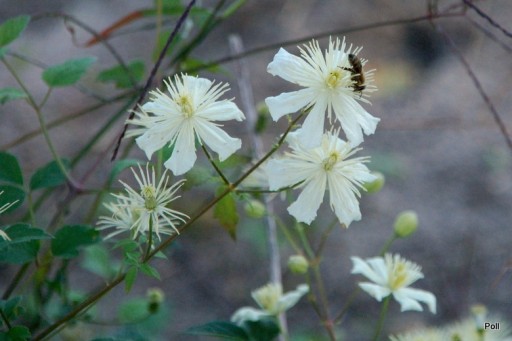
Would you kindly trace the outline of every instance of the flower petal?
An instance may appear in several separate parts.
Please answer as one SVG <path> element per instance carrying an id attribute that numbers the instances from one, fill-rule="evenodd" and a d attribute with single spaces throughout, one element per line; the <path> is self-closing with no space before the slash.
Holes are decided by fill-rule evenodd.
<path id="1" fill-rule="evenodd" d="M 316 166 L 308 163 L 302 160 L 290 159 L 271 159 L 266 166 L 265 169 L 268 179 L 270 190 L 277 190 L 281 188 L 291 186 L 307 179 L 314 175 L 316 171 Z"/>
<path id="2" fill-rule="evenodd" d="M 412 288 L 404 287 L 394 292 L 393 295 L 397 301 L 401 304 L 401 311 L 412 310 L 422 311 L 423 310 L 419 302 L 424 302 L 428 306 L 430 311 L 435 314 L 436 312 L 436 300 L 435 296 L 431 293 L 427 291 Z"/>
<path id="3" fill-rule="evenodd" d="M 318 78 L 318 72 L 308 63 L 303 59 L 288 52 L 282 48 L 281 48 L 275 56 L 272 62 L 267 67 L 267 71 L 274 76 L 278 76 L 287 81 L 303 86 L 309 86 L 312 79 Z"/>
<path id="4" fill-rule="evenodd" d="M 367 292 L 370 295 L 379 301 L 379 302 L 384 298 L 390 295 L 391 293 L 390 289 L 373 283 L 366 282 L 362 282 L 360 283 L 359 284 L 360 288 Z"/>
<path id="5" fill-rule="evenodd" d="M 353 267 L 351 271 L 352 274 L 361 274 L 366 277 L 373 282 L 378 284 L 382 286 L 382 285 L 386 285 L 386 278 L 387 276 L 386 271 L 386 267 L 383 261 L 377 267 L 381 271 L 377 272 L 375 271 L 374 267 L 371 267 L 368 262 L 358 257 L 350 257 L 353 263 Z"/>
<path id="6" fill-rule="evenodd" d="M 200 111 L 196 113 L 195 117 L 200 117 L 205 119 L 209 121 L 225 121 L 229 120 L 234 119 L 238 121 L 242 121 L 245 117 L 244 115 L 236 105 L 236 104 L 230 101 L 225 100 L 223 101 L 215 102 L 208 105 Z"/>
<path id="7" fill-rule="evenodd" d="M 218 154 L 220 161 L 223 161 L 233 154 L 236 151 L 241 148 L 241 140 L 237 138 L 233 138 L 229 136 L 226 132 L 219 128 L 214 124 L 203 119 L 195 118 L 194 123 L 196 132 L 200 138 L 204 143 L 206 145 Z"/>
<path id="8" fill-rule="evenodd" d="M 233 314 L 230 321 L 238 325 L 242 325 L 245 321 L 257 321 L 263 318 L 270 316 L 268 313 L 262 310 L 257 309 L 250 307 L 244 307 L 240 308 Z"/>
<path id="9" fill-rule="evenodd" d="M 359 207 L 359 203 L 354 193 L 351 189 L 350 181 L 343 177 L 341 177 L 336 173 L 328 175 L 328 181 L 330 200 L 330 205 L 333 210 L 340 221 L 348 227 L 352 221 L 357 221 L 361 219 L 361 213 Z"/>
<path id="10" fill-rule="evenodd" d="M 287 114 L 294 113 L 307 106 L 313 101 L 314 97 L 314 92 L 309 88 L 301 89 L 293 92 L 281 93 L 280 95 L 272 97 L 268 97 L 264 100 L 267 106 L 274 121 L 276 121 L 281 117 Z"/>
<path id="11" fill-rule="evenodd" d="M 298 138 L 301 145 L 305 148 L 314 148 L 320 146 L 322 139 L 324 127 L 325 116 L 325 112 L 327 108 L 327 98 L 324 96 L 319 96 L 313 106 L 311 110 L 307 116 L 301 128 L 298 133 Z"/>
<path id="12" fill-rule="evenodd" d="M 300 284 L 302 285 L 297 286 L 296 290 L 288 292 L 281 297 L 278 302 L 278 308 L 279 312 L 285 311 L 294 306 L 300 299 L 304 295 L 309 292 L 309 286 L 305 284 Z"/>
<path id="13" fill-rule="evenodd" d="M 295 202 L 288 207 L 288 212 L 297 219 L 297 221 L 309 224 L 315 219 L 318 209 L 322 203 L 325 191 L 326 183 L 325 173 L 320 173 L 311 178 L 309 182 L 307 183 Z"/>
<path id="14" fill-rule="evenodd" d="M 171 157 L 164 163 L 164 166 L 172 171 L 175 175 L 179 175 L 183 174 L 192 168 L 197 158 L 196 154 L 194 130 L 189 121 L 185 121 L 178 134 Z"/>

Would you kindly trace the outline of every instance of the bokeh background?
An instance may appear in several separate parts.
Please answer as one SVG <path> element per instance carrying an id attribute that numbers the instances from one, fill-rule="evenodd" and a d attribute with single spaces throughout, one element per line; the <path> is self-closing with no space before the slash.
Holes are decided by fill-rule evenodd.
<path id="1" fill-rule="evenodd" d="M 366 137 L 361 154 L 373 156 L 370 168 L 386 174 L 386 185 L 379 194 L 363 195 L 361 202 L 363 219 L 346 229 L 336 229 L 328 240 L 323 259 L 323 271 L 333 314 L 340 309 L 360 279 L 350 275 L 350 256 L 370 257 L 377 254 L 390 234 L 395 216 L 405 209 L 416 210 L 420 220 L 419 230 L 411 238 L 394 242 L 392 250 L 421 265 L 426 278 L 417 282 L 416 287 L 434 292 L 438 299 L 438 314 L 412 312 L 400 313 L 398 304 L 392 303 L 386 326 L 386 334 L 427 325 L 441 325 L 467 316 L 473 303 L 483 303 L 493 313 L 512 321 L 511 261 L 512 181 L 512 154 L 491 113 L 461 62 L 429 20 L 392 24 L 396 20 L 419 18 L 427 15 L 427 1 L 375 0 L 348 1 L 336 0 L 249 0 L 240 10 L 214 30 L 192 56 L 209 61 L 230 55 L 228 36 L 239 34 L 247 50 L 278 43 L 297 54 L 297 46 L 286 42 L 315 35 L 322 36 L 321 45 L 325 47 L 329 33 L 388 21 L 388 26 L 355 30 L 345 34 L 347 42 L 364 47 L 361 56 L 369 60 L 367 67 L 376 69 L 375 83 L 379 90 L 372 95 L 368 111 L 382 120 L 374 136 Z M 128 297 L 143 296 L 149 287 L 159 287 L 165 292 L 167 306 L 161 340 L 197 340 L 201 338 L 182 334 L 188 327 L 216 320 L 227 320 L 238 307 L 253 304 L 250 291 L 268 282 L 268 260 L 263 221 L 246 218 L 241 220 L 235 243 L 209 214 L 179 239 L 168 252 L 169 259 L 155 261 L 163 280 L 140 279 L 129 294 L 118 288 L 94 309 L 101 318 L 108 320 L 116 313 L 116 303 Z M 434 20 L 454 42 L 506 125 L 511 128 L 512 40 L 469 8 L 465 15 Z M 45 18 L 31 23 L 22 38 L 13 45 L 13 50 L 47 65 L 59 63 L 73 57 L 97 56 L 97 62 L 80 84 L 94 93 L 107 97 L 115 93 L 115 88 L 93 82 L 99 71 L 116 63 L 103 45 L 83 46 L 91 35 L 70 23 L 75 31 L 73 36 L 61 19 Z M 72 15 L 99 32 L 134 10 L 153 6 L 153 1 L 115 0 L 51 0 L 2 0 L 0 4 L 0 21 L 18 15 L 58 11 Z M 38 127 L 36 116 L 24 102 L 10 102 L 0 107 L 0 149 L 16 154 L 28 175 L 52 159 L 41 135 L 19 143 L 12 142 Z M 51 130 L 51 136 L 62 156 L 72 157 L 93 134 L 121 107 L 121 103 L 114 103 Z M 154 18 L 147 18 L 123 29 L 109 41 L 126 60 L 141 59 L 151 66 L 155 31 L 140 29 L 154 22 Z M 340 340 L 369 340 L 380 307 L 375 300 L 361 293 L 339 327 Z M 292 85 L 267 73 L 266 66 L 278 50 L 274 48 L 243 58 L 249 70 L 256 105 L 266 97 L 294 89 Z M 97 101 L 77 88 L 56 89 L 43 112 L 48 122 L 71 115 Z M 101 185 L 108 173 L 113 142 L 122 127 L 122 120 L 76 168 L 74 175 L 83 176 L 94 162 L 99 161 L 99 168 L 85 185 L 91 188 Z M 299 340 L 321 340 L 322 329 L 308 302 L 304 299 L 288 314 L 291 333 Z M 511 33 L 512 2 L 508 0 L 488 0 L 475 3 L 494 20 Z M 47 89 L 40 77 L 41 69 L 18 59 L 9 57 L 36 98 L 41 99 Z M 191 215 L 212 197 L 210 188 L 184 194 L 180 206 Z M 83 291 L 101 284 L 100 278 L 76 265 L 78 269 L 70 279 L 74 290 Z M 240 106 L 235 62 L 224 63 L 221 74 L 201 73 L 232 84 L 232 95 Z M 72 333 L 78 341 L 101 332 L 108 336 L 119 327 L 79 324 Z M 319 230 L 334 216 L 325 202 L 309 232 L 312 239 L 319 239 Z M 83 209 L 92 199 L 84 197 L 73 203 L 66 221 L 78 224 L 86 213 Z M 245 126 L 234 123 L 226 125 L 229 132 L 244 139 L 244 153 L 249 153 L 250 143 Z M 272 122 L 265 139 L 267 148 L 287 125 L 283 119 L 276 123 Z M 285 270 L 284 288 L 291 291 L 302 280 Z M 1 87 L 17 85 L 3 66 L 0 72 Z M 287 224 L 294 223 L 286 214 L 285 205 L 276 199 L 276 209 Z M 13 273 L 14 269 L 2 267 L 0 271 L 0 288 Z M 59 199 L 58 194 L 40 218 L 43 223 Z M 283 266 L 292 249 L 282 244 Z M 438 1 L 440 9 L 446 8 L 460 1 Z M 134 149 L 129 155 L 144 160 L 142 153 Z M 214 1 L 203 1 L 203 6 L 213 5 Z"/>

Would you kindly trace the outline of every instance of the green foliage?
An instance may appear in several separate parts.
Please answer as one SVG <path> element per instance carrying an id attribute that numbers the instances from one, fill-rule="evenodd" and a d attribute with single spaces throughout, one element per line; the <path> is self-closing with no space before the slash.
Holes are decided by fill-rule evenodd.
<path id="1" fill-rule="evenodd" d="M 97 243 L 100 240 L 99 233 L 96 229 L 86 225 L 65 225 L 56 232 L 54 238 L 51 243 L 51 248 L 53 255 L 61 258 L 68 259 L 76 257 L 79 253 L 79 249 L 85 246 Z"/>
<path id="2" fill-rule="evenodd" d="M 24 326 L 13 326 L 9 331 L 5 332 L 0 332 L 0 341 L 22 341 L 29 340 L 31 334 L 28 328 Z"/>
<path id="3" fill-rule="evenodd" d="M 65 183 L 66 181 L 66 176 L 59 167 L 57 161 L 52 161 L 47 164 L 36 171 L 31 178 L 30 183 L 30 187 L 32 190 L 44 188 L 55 187 Z M 68 160 L 62 159 L 61 161 L 66 169 L 69 170 L 70 168 L 70 164 Z"/>
<path id="4" fill-rule="evenodd" d="M 135 60 L 126 65 L 128 71 L 120 65 L 115 66 L 104 70 L 98 75 L 97 80 L 101 82 L 108 83 L 114 83 L 117 88 L 130 88 L 137 84 L 136 83 L 141 81 L 144 74 L 145 67 L 143 62 L 139 60 Z M 132 82 L 132 78 L 135 83 L 134 85 Z"/>
<path id="5" fill-rule="evenodd" d="M 214 337 L 226 340 L 239 341 L 250 341 L 249 337 L 243 328 L 240 327 L 233 323 L 224 321 L 214 321 L 209 323 L 198 326 L 190 327 L 186 332 L 187 334 Z"/>
<path id="6" fill-rule="evenodd" d="M 270 341 L 275 339 L 279 335 L 280 331 L 279 327 L 276 322 L 273 318 L 265 318 L 257 321 L 245 321 L 244 326 L 246 330 L 250 337 L 250 341 Z"/>
<path id="7" fill-rule="evenodd" d="M 63 63 L 48 67 L 43 73 L 42 76 L 43 79 L 46 84 L 51 87 L 60 87 L 72 85 L 76 83 L 86 72 L 92 64 L 96 61 L 96 57 L 84 57 L 86 58 L 72 59 L 67 61 Z"/>
<path id="8" fill-rule="evenodd" d="M 148 303 L 147 299 L 141 298 L 135 298 L 124 302 L 119 306 L 118 313 L 118 318 L 120 322 L 129 324 L 134 323 L 141 322 L 149 316 L 150 314 L 148 310 Z"/>
<path id="9" fill-rule="evenodd" d="M 2 193 L 0 196 L 0 207 L 9 204 L 13 204 L 8 209 L 4 211 L 5 214 L 14 210 L 22 204 L 25 198 L 25 192 L 21 189 L 17 187 L 8 185 L 2 185 L 0 188 L 0 193 Z"/>
<path id="10" fill-rule="evenodd" d="M 13 320 L 22 314 L 24 311 L 23 307 L 20 305 L 22 298 L 21 296 L 16 296 L 6 300 L 0 300 L 0 308 L 5 316 L 8 320 Z M 0 323 L 4 324 L 2 318 L 1 320 L 0 318 Z"/>
<path id="11" fill-rule="evenodd" d="M 28 24 L 30 20 L 30 16 L 24 15 L 6 20 L 0 27 L 0 47 L 6 46 L 19 37 L 25 29 Z"/>
<path id="12" fill-rule="evenodd" d="M 130 292 L 134 284 L 137 277 L 138 271 L 138 270 L 137 266 L 131 266 L 126 273 L 125 282 L 125 290 L 126 292 Z"/>
<path id="13" fill-rule="evenodd" d="M 99 244 L 94 244 L 84 249 L 84 257 L 82 263 L 82 267 L 96 274 L 105 279 L 110 279 L 117 273 L 119 269 L 119 265 L 112 257 L 108 251 L 103 245 Z"/>
<path id="14" fill-rule="evenodd" d="M 215 205 L 214 212 L 214 217 L 217 218 L 221 225 L 229 234 L 231 238 L 236 239 L 236 230 L 239 218 L 236 208 L 236 202 L 234 193 L 231 192 L 226 195 Z M 226 190 L 226 186 L 220 186 L 216 192 L 216 196 L 218 196 Z"/>
<path id="15" fill-rule="evenodd" d="M 9 101 L 18 99 L 27 98 L 27 94 L 23 91 L 15 88 L 9 87 L 4 88 L 0 89 L 0 104 L 4 104 Z"/>
<path id="16" fill-rule="evenodd" d="M 23 178 L 20 166 L 15 156 L 5 152 L 0 152 L 0 181 L 4 181 L 9 182 L 20 185 L 23 185 Z"/>
<path id="17" fill-rule="evenodd" d="M 39 240 L 48 239 L 52 237 L 42 230 L 37 228 L 31 227 L 30 225 L 21 223 L 9 226 L 4 230 L 12 241 L 7 241 L 0 239 L 0 263 L 10 263 L 21 264 L 32 261 L 36 258 L 40 245 Z"/>

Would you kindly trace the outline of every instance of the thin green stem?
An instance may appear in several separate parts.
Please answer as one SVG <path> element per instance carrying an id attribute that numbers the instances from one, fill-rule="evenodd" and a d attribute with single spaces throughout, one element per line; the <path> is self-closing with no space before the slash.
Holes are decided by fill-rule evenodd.
<path id="1" fill-rule="evenodd" d="M 148 239 L 147 248 L 143 259 L 145 259 L 149 256 L 153 242 L 153 222 L 150 216 L 149 224 Z"/>
<path id="2" fill-rule="evenodd" d="M 393 234 L 386 242 L 382 248 L 379 254 L 381 257 L 388 251 L 394 241 L 398 239 L 398 238 L 396 234 Z"/>
<path id="3" fill-rule="evenodd" d="M 391 294 L 385 298 L 384 299 L 382 305 L 380 314 L 378 322 L 375 331 L 374 336 L 372 340 L 374 341 L 378 341 L 381 332 L 383 327 L 385 318 L 389 307 L 389 303 L 391 298 Z"/>
<path id="4" fill-rule="evenodd" d="M 45 96 L 41 102 L 38 106 L 39 108 L 43 108 L 43 107 L 46 103 L 50 96 L 53 88 L 51 87 L 49 87 L 45 95 Z"/>
<path id="5" fill-rule="evenodd" d="M 289 230 L 285 224 L 277 217 L 276 218 L 275 217 L 277 224 L 287 240 L 291 247 L 293 248 L 296 253 L 301 254 L 303 253 L 302 250 L 297 243 L 291 234 Z"/>
<path id="6" fill-rule="evenodd" d="M 230 182 L 229 181 L 225 176 L 220 169 L 216 164 L 209 153 L 204 145 L 204 144 L 201 143 L 201 146 L 203 151 L 207 157 L 207 158 L 220 177 L 221 177 L 224 183 L 228 186 L 230 186 Z"/>

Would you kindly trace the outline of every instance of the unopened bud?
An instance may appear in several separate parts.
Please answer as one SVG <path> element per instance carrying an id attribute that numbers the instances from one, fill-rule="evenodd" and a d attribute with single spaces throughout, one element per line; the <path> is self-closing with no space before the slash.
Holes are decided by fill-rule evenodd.
<path id="1" fill-rule="evenodd" d="M 372 172 L 371 174 L 377 177 L 376 178 L 376 179 L 370 182 L 368 182 L 364 183 L 364 187 L 368 193 L 376 193 L 380 191 L 383 187 L 385 183 L 385 177 L 382 173 L 378 172 Z"/>
<path id="2" fill-rule="evenodd" d="M 257 219 L 262 218 L 266 213 L 266 208 L 264 204 L 261 201 L 253 199 L 248 202 L 244 205 L 244 209 L 247 215 L 252 218 Z"/>
<path id="3" fill-rule="evenodd" d="M 158 288 L 152 288 L 147 290 L 146 296 L 148 300 L 148 311 L 152 314 L 156 313 L 158 311 L 161 304 L 164 300 L 165 296 L 162 290 Z"/>
<path id="4" fill-rule="evenodd" d="M 291 271 L 292 273 L 297 274 L 304 274 L 308 271 L 309 264 L 307 260 L 304 256 L 300 255 L 293 255 L 289 257 L 288 263 L 288 267 Z"/>
<path id="5" fill-rule="evenodd" d="M 407 210 L 400 213 L 397 217 L 394 224 L 394 229 L 396 236 L 401 238 L 405 238 L 409 236 L 415 232 L 417 228 L 418 224 L 418 218 L 415 212 L 411 210 Z"/>

